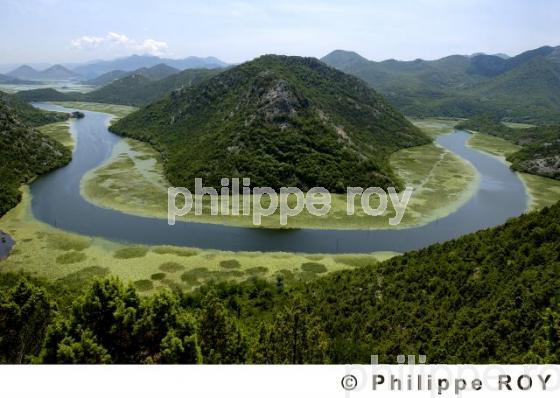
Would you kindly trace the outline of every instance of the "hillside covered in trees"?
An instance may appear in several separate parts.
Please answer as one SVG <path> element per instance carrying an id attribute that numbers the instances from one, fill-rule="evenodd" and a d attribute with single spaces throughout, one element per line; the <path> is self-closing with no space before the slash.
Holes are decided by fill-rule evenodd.
<path id="1" fill-rule="evenodd" d="M 0 91 L 0 102 L 9 107 L 11 113 L 20 121 L 30 127 L 35 127 L 50 123 L 52 123 L 65 120 L 69 118 L 69 114 L 56 112 L 48 112 L 38 109 L 27 103 L 27 100 L 21 98 L 17 95 L 9 94 Z"/>
<path id="2" fill-rule="evenodd" d="M 17 100 L 11 100 L 11 96 L 0 96 L 0 217 L 20 201 L 19 186 L 38 176 L 68 163 L 71 157 L 70 151 L 56 141 L 36 131 L 31 127 L 67 118 L 69 115 L 43 112 Z"/>
<path id="3" fill-rule="evenodd" d="M 254 278 L 241 284 L 223 283 L 205 285 L 192 293 L 164 290 L 149 296 L 141 296 L 134 289 L 114 279 L 96 280 L 82 292 L 70 284 L 44 281 L 21 275 L 0 273 L 0 361 L 4 363 L 36 362 L 59 363 L 369 363 L 371 353 L 380 355 L 382 361 L 394 362 L 396 355 L 404 353 L 426 354 L 430 363 L 558 363 L 560 359 L 560 203 L 536 213 L 530 213 L 509 221 L 505 225 L 396 257 L 382 263 L 334 273 L 304 282 L 291 281 L 288 274 L 278 274 L 275 284 Z"/>
<path id="4" fill-rule="evenodd" d="M 379 62 L 371 61 L 351 51 L 336 50 L 322 58 L 325 63 L 361 78 L 382 94 L 399 110 L 409 116 L 424 117 L 429 116 L 472 117 L 486 112 L 509 121 L 530 122 L 540 124 L 560 123 L 559 109 L 560 105 L 560 47 L 543 46 L 511 57 L 499 55 L 477 54 L 472 56 L 462 55 L 451 55 L 437 60 L 426 60 L 400 61 L 392 59 Z"/>
<path id="5" fill-rule="evenodd" d="M 305 189 L 315 186 L 322 186 L 334 192 L 340 192 L 348 186 L 400 186 L 387 160 L 389 154 L 399 149 L 428 143 L 429 139 L 395 110 L 379 95 L 358 79 L 329 67 L 313 58 L 267 55 L 225 71 L 195 86 L 174 92 L 162 100 L 152 104 L 114 123 L 110 129 L 118 134 L 150 142 L 163 153 L 168 180 L 177 186 L 194 187 L 194 178 L 202 178 L 207 185 L 220 186 L 221 177 L 248 177 L 255 186 L 295 186 Z"/>

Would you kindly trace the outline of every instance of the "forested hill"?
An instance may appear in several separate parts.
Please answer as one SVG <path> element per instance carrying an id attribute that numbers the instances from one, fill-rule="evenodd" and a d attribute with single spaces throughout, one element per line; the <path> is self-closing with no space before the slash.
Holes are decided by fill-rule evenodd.
<path id="1" fill-rule="evenodd" d="M 381 355 L 382 363 L 394 363 L 396 355 L 406 353 L 426 354 L 430 363 L 531 363 L 538 362 L 559 363 L 560 353 L 560 203 L 540 212 L 524 215 L 499 227 L 465 236 L 459 239 L 394 258 L 381 264 L 333 274 L 296 289 L 279 308 L 300 305 L 329 339 L 328 357 L 335 363 L 368 363 L 372 353 Z M 279 338 L 274 326 L 280 326 L 279 322 L 268 329 L 268 335 Z"/>
<path id="2" fill-rule="evenodd" d="M 84 94 L 82 100 L 86 101 L 118 104 L 136 106 L 143 106 L 160 99 L 174 90 L 195 85 L 215 75 L 221 71 L 220 69 L 189 69 L 179 73 L 172 74 L 164 78 L 155 79 L 152 74 L 140 73 L 134 73 L 114 81 L 109 84 L 91 92 Z"/>
<path id="3" fill-rule="evenodd" d="M 505 125 L 497 119 L 490 116 L 486 115 L 473 118 L 460 123 L 457 128 L 473 131 L 496 136 L 510 141 L 522 147 L 519 151 L 508 156 L 506 160 L 510 161 L 514 170 L 526 172 L 556 179 L 560 179 L 560 125 L 544 126 L 525 128 L 512 128 Z"/>
<path id="4" fill-rule="evenodd" d="M 360 77 L 383 95 L 402 112 L 411 116 L 434 116 L 471 117 L 483 113 L 491 113 L 496 116 L 512 121 L 560 123 L 560 47 L 545 46 L 510 58 L 494 55 L 478 54 L 473 56 L 453 55 L 435 60 L 423 60 L 405 61 L 389 60 L 378 62 L 368 60 L 354 52 L 337 50 L 322 58 L 324 62 L 345 72 Z"/>
<path id="5" fill-rule="evenodd" d="M 63 115 L 46 113 L 35 109 L 26 104 L 21 104 L 17 101 L 7 101 L 5 96 L 0 96 L 0 217 L 18 203 L 20 198 L 19 186 L 29 181 L 36 176 L 62 166 L 70 161 L 71 154 L 69 150 L 57 142 L 34 130 L 31 126 L 59 120 L 69 115 Z M 28 122 L 23 124 L 22 120 Z"/>
<path id="6" fill-rule="evenodd" d="M 174 90 L 197 84 L 219 73 L 222 69 L 189 69 L 176 73 L 170 73 L 169 69 L 156 66 L 149 69 L 144 68 L 134 72 L 130 72 L 89 93 L 80 93 L 74 92 L 66 93 L 60 92 L 52 88 L 46 88 L 21 91 L 15 95 L 26 102 L 40 101 L 81 101 L 107 103 L 135 106 L 143 106 L 162 98 Z"/>
<path id="7" fill-rule="evenodd" d="M 70 115 L 67 113 L 53 112 L 47 112 L 36 108 L 29 104 L 23 99 L 16 95 L 8 94 L 0 91 L 0 101 L 2 102 L 10 108 L 10 112 L 20 121 L 28 126 L 33 127 L 68 119 Z"/>
<path id="8" fill-rule="evenodd" d="M 160 291 L 149 297 L 142 297 L 134 289 L 114 280 L 96 281 L 79 297 L 63 283 L 48 283 L 10 274 L 0 273 L 0 286 L 6 286 L 0 298 L 0 362 L 36 361 L 51 363 L 271 363 L 369 363 L 371 354 L 379 354 L 382 363 L 394 363 L 398 354 L 426 354 L 429 363 L 560 363 L 560 203 L 536 213 L 526 214 L 501 226 L 403 255 L 379 264 L 363 265 L 353 270 L 338 272 L 306 282 L 293 282 L 287 273 L 279 273 L 275 284 L 255 279 L 240 284 L 224 283 L 205 285 L 193 293 Z M 338 260 L 353 264 L 351 258 L 343 256 Z M 25 307 L 26 313 L 10 310 Z"/>
<path id="9" fill-rule="evenodd" d="M 296 186 L 305 189 L 315 186 L 322 186 L 333 191 L 342 191 L 348 186 L 400 186 L 387 161 L 388 154 L 399 149 L 429 142 L 427 138 L 379 95 L 360 80 L 328 66 L 313 58 L 267 55 L 225 71 L 195 86 L 174 92 L 163 100 L 150 105 L 112 125 L 111 129 L 116 133 L 151 142 L 165 154 L 167 178 L 177 186 L 193 187 L 195 178 L 201 177 L 207 185 L 220 186 L 221 177 L 249 177 L 254 185 L 278 188 L 282 186 Z"/>

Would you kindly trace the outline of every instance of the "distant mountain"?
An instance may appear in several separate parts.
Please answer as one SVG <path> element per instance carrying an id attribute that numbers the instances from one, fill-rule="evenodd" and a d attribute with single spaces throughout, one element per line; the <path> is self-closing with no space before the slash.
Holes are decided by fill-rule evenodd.
<path id="1" fill-rule="evenodd" d="M 71 71 L 63 66 L 59 65 L 55 65 L 39 73 L 42 80 L 67 80 L 76 79 L 80 77 L 79 75 L 72 71 Z"/>
<path id="2" fill-rule="evenodd" d="M 197 57 L 188 57 L 184 59 L 175 59 L 161 58 L 156 56 L 142 55 L 133 55 L 128 57 L 105 61 L 98 61 L 79 66 L 73 69 L 74 72 L 89 78 L 94 78 L 106 73 L 116 70 L 121 70 L 127 72 L 131 72 L 143 68 L 150 68 L 159 64 L 165 64 L 173 68 L 181 70 L 196 68 L 205 68 L 210 69 L 227 67 L 226 63 L 216 58 L 212 57 L 203 58 Z"/>
<path id="3" fill-rule="evenodd" d="M 0 73 L 5 74 L 13 70 L 22 65 L 23 64 L 11 63 L 0 63 Z M 53 65 L 49 63 L 29 63 L 25 65 L 27 65 L 31 67 L 36 70 L 42 70 L 46 69 L 51 66 Z M 69 67 L 65 65 L 63 66 Z"/>
<path id="4" fill-rule="evenodd" d="M 165 96 L 175 90 L 197 84 L 221 72 L 223 69 L 188 69 L 182 72 L 172 74 L 164 78 L 159 78 L 177 70 L 165 65 L 157 65 L 151 68 L 142 68 L 134 72 L 126 72 L 124 77 L 115 80 L 93 91 L 86 93 L 79 93 L 73 92 L 63 93 L 51 88 L 45 88 L 21 91 L 14 95 L 26 102 L 43 101 L 85 101 L 137 106 L 144 106 Z"/>
<path id="5" fill-rule="evenodd" d="M 38 71 L 27 65 L 23 65 L 8 73 L 7 76 L 25 80 L 42 81 L 67 80 L 76 79 L 80 76 L 61 65 L 54 65 L 42 71 Z"/>
<path id="6" fill-rule="evenodd" d="M 127 72 L 120 70 L 111 71 L 93 79 L 83 81 L 83 83 L 89 85 L 102 86 L 110 83 L 116 80 L 135 74 L 142 75 L 142 76 L 154 81 L 163 79 L 167 77 L 180 72 L 180 70 L 171 67 L 165 64 L 158 64 L 149 68 L 141 68 L 132 72 Z"/>
<path id="7" fill-rule="evenodd" d="M 112 125 L 111 129 L 119 134 L 149 141 L 162 150 L 166 161 L 166 173 L 171 183 L 178 186 L 193 187 L 195 177 L 203 177 L 205 185 L 220 186 L 221 177 L 249 177 L 254 186 L 269 186 L 277 189 L 283 186 L 295 186 L 305 189 L 315 186 L 322 186 L 334 192 L 342 192 L 349 186 L 401 186 L 388 163 L 389 154 L 401 148 L 428 143 L 428 139 L 380 96 L 360 80 L 336 70 L 313 58 L 267 55 L 227 70 L 197 85 L 173 92 L 162 100 L 147 106 Z"/>
<path id="8" fill-rule="evenodd" d="M 39 73 L 38 71 L 27 65 L 23 65 L 7 73 L 6 75 L 10 77 L 26 80 L 37 80 Z"/>
<path id="9" fill-rule="evenodd" d="M 167 65 L 163 63 L 161 63 L 149 68 L 142 68 L 135 71 L 133 73 L 142 75 L 142 76 L 146 77 L 151 80 L 160 80 L 162 79 L 180 72 L 180 70 Z"/>
<path id="10" fill-rule="evenodd" d="M 491 56 L 495 56 L 499 57 L 503 59 L 507 59 L 512 57 L 507 54 L 503 53 L 498 53 L 494 54 L 491 54 Z M 487 55 L 487 54 L 480 52 L 479 53 L 475 53 L 470 55 L 471 58 L 476 56 L 483 55 Z"/>
<path id="11" fill-rule="evenodd" d="M 91 79 L 83 80 L 82 83 L 86 85 L 97 86 L 102 86 L 110 83 L 116 80 L 125 77 L 131 73 L 126 71 L 120 70 L 114 70 L 103 74 L 95 78 Z"/>
<path id="12" fill-rule="evenodd" d="M 560 122 L 560 95 L 558 89 L 560 85 L 560 47 L 545 46 L 534 50 L 530 50 L 513 57 L 505 58 L 501 56 L 480 54 L 472 56 L 455 55 L 432 61 L 419 60 L 411 61 L 402 61 L 390 60 L 380 62 L 370 61 L 353 52 L 336 50 L 321 59 L 329 65 L 359 77 L 386 96 L 392 104 L 408 115 L 415 116 L 442 116 L 469 117 L 489 112 L 511 120 L 541 122 L 547 123 Z"/>

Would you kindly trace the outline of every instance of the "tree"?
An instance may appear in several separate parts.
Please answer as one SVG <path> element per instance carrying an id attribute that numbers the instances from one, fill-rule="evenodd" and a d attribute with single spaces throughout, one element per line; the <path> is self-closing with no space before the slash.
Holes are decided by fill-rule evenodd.
<path id="1" fill-rule="evenodd" d="M 176 336 L 175 332 L 172 329 L 161 342 L 161 363 L 176 364 L 198 364 L 202 363 L 202 355 L 195 335 L 186 336 L 182 339 Z"/>
<path id="2" fill-rule="evenodd" d="M 84 295 L 77 302 L 73 308 L 71 320 L 71 332 L 76 340 L 81 339 L 83 331 L 89 330 L 100 345 L 106 348 L 115 363 L 136 363 L 138 359 L 138 349 L 139 343 L 135 334 L 135 327 L 141 311 L 140 306 L 140 298 L 134 289 L 130 286 L 125 287 L 120 281 L 114 278 L 102 280 L 96 280 Z"/>
<path id="3" fill-rule="evenodd" d="M 35 286 L 25 279 L 21 279 L 14 287 L 3 294 L 0 299 L 0 362 L 5 363 L 15 363 L 20 364 L 28 360 L 29 356 L 38 354 L 48 325 L 50 320 L 53 308 L 44 289 Z"/>
<path id="4" fill-rule="evenodd" d="M 69 336 L 66 337 L 59 343 L 57 351 L 57 363 L 62 364 L 98 364 L 111 363 L 111 357 L 108 352 L 104 347 L 97 343 L 95 336 L 89 330 L 81 331 L 79 340 L 75 340 L 73 337 Z"/>
<path id="5" fill-rule="evenodd" d="M 193 364 L 202 362 L 200 350 L 195 333 L 196 329 L 195 320 L 192 315 L 182 308 L 177 295 L 168 290 L 166 290 L 142 301 L 142 315 L 135 328 L 136 339 L 139 343 L 138 349 L 141 353 L 141 361 L 151 363 L 186 363 Z"/>
<path id="6" fill-rule="evenodd" d="M 286 364 L 325 363 L 329 362 L 328 357 L 329 339 L 322 327 L 321 320 L 317 317 L 309 314 L 301 303 L 297 302 L 277 313 L 272 323 L 263 323 L 259 332 L 259 339 L 254 357 L 255 362 L 275 364 Z"/>
<path id="7" fill-rule="evenodd" d="M 205 363 L 223 364 L 240 363 L 244 363 L 246 359 L 247 346 L 247 342 L 245 337 L 238 325 L 236 320 L 229 315 L 223 303 L 214 296 L 212 292 L 207 297 L 202 303 L 202 312 L 200 318 L 198 332 L 202 354 Z"/>

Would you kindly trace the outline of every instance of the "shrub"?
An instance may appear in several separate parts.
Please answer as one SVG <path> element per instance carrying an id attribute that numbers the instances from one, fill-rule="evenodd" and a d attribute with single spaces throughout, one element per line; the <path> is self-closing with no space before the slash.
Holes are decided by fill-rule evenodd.
<path id="1" fill-rule="evenodd" d="M 166 275 L 164 272 L 160 272 L 162 273 L 155 273 L 151 275 L 151 279 L 155 281 L 160 281 L 164 279 L 165 279 Z"/>
<path id="2" fill-rule="evenodd" d="M 65 253 L 61 255 L 56 258 L 56 262 L 59 264 L 65 265 L 69 264 L 78 263 L 83 261 L 88 257 L 83 253 L 74 251 L 70 251 L 72 252 Z"/>
<path id="3" fill-rule="evenodd" d="M 327 272 L 327 270 L 326 266 L 320 263 L 310 262 L 306 263 L 303 263 L 301 267 L 303 271 L 313 273 L 323 273 Z"/>
<path id="4" fill-rule="evenodd" d="M 230 260 L 225 260 L 220 262 L 220 266 L 223 268 L 230 269 L 234 269 L 241 268 L 241 265 L 238 260 L 232 259 Z"/>
<path id="5" fill-rule="evenodd" d="M 119 249 L 114 253 L 114 257 L 120 259 L 126 259 L 143 257 L 147 254 L 148 250 L 148 248 L 139 246 L 135 246 L 131 247 L 126 247 Z"/>
<path id="6" fill-rule="evenodd" d="M 182 265 L 178 263 L 174 262 L 168 262 L 161 264 L 159 267 L 160 270 L 169 273 L 173 273 L 181 271 L 185 269 L 186 268 Z"/>

